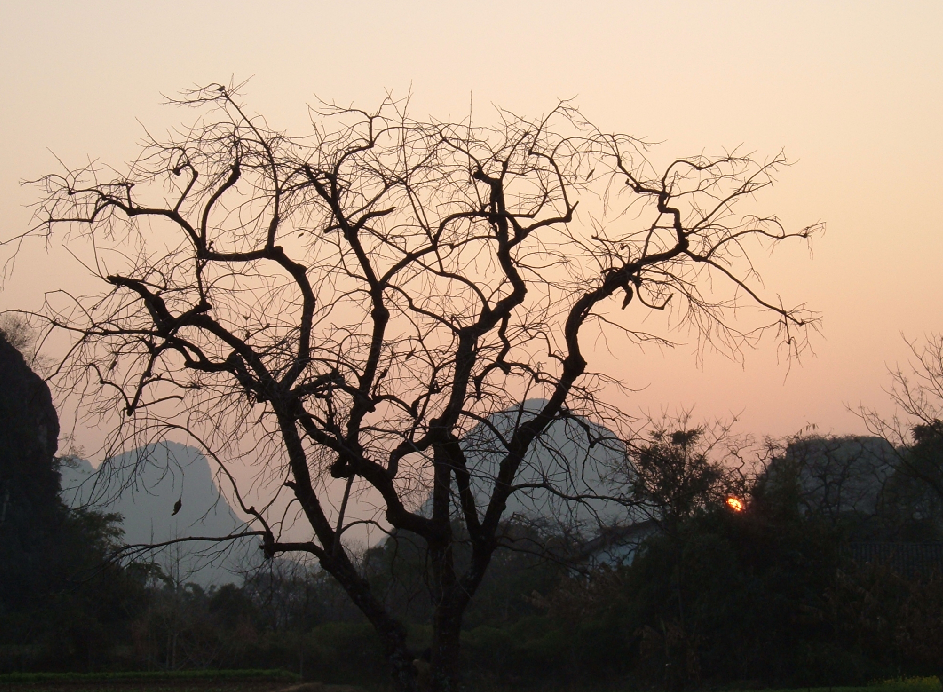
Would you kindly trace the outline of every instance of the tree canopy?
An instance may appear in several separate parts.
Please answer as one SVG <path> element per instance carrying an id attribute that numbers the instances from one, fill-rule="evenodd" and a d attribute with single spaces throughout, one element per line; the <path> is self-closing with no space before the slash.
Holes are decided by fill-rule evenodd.
<path id="1" fill-rule="evenodd" d="M 678 158 L 656 166 L 644 141 L 597 128 L 567 101 L 535 120 L 499 110 L 490 125 L 412 118 L 405 102 L 388 99 L 373 111 L 322 104 L 313 108 L 310 134 L 290 137 L 247 110 L 233 86 L 212 85 L 184 94 L 176 103 L 199 110 L 198 120 L 161 141 L 152 137 L 126 172 L 90 165 L 43 177 L 37 225 L 28 235 L 47 237 L 64 225 L 63 240 L 101 283 L 102 292 L 91 298 L 52 293 L 43 315 L 51 329 L 66 330 L 74 339 L 53 380 L 92 418 L 116 421 L 113 445 L 142 444 L 169 433 L 184 433 L 207 450 L 243 500 L 229 464 L 248 455 L 272 492 L 263 504 L 242 504 L 269 555 L 301 550 L 314 556 L 376 628 L 400 689 L 416 685 L 404 628 L 370 589 L 342 537 L 363 522 L 415 535 L 425 544 L 434 607 L 432 669 L 436 689 L 455 688 L 461 618 L 503 540 L 502 519 L 511 496 L 536 487 L 572 503 L 594 499 L 580 481 L 579 460 L 564 460 L 563 471 L 520 482 L 522 463 L 554 421 L 572 422 L 588 448 L 603 443 L 618 451 L 628 433 L 624 416 L 601 395 L 618 381 L 590 367 L 594 345 L 669 344 L 686 335 L 734 356 L 770 332 L 791 358 L 805 350 L 816 316 L 765 291 L 751 258 L 758 250 L 788 240 L 807 241 L 819 226 L 787 231 L 775 216 L 742 212 L 739 206 L 770 185 L 787 160 L 780 154 L 761 161 L 739 152 Z M 488 472 L 474 465 L 461 442 L 468 432 L 529 397 L 543 404 L 495 433 L 497 461 Z M 311 541 L 287 540 L 274 499 L 287 491 L 311 529 Z M 459 520 L 470 549 L 467 562 L 454 559 L 453 520 Z M 582 419 L 605 425 L 616 433 L 604 441 Z M 665 315 L 658 328 L 639 326 L 652 313 Z M 619 501 L 628 496 L 617 488 L 604 491 Z"/>

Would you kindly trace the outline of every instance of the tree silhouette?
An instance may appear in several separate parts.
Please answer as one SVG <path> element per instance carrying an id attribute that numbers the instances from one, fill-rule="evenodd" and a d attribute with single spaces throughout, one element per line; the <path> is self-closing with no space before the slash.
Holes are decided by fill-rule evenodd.
<path id="1" fill-rule="evenodd" d="M 891 371 L 892 384 L 888 391 L 898 413 L 888 419 L 873 409 L 861 406 L 857 412 L 872 433 L 883 437 L 897 450 L 890 464 L 901 478 L 897 479 L 898 490 L 910 491 L 910 502 L 918 515 L 931 519 L 939 531 L 943 525 L 943 427 L 943 334 L 929 335 L 923 342 L 908 341 L 912 357 L 906 369 L 899 366 Z"/>
<path id="2" fill-rule="evenodd" d="M 671 535 L 676 533 L 678 525 L 698 512 L 724 505 L 729 498 L 744 499 L 747 491 L 747 480 L 739 454 L 748 443 L 731 435 L 732 423 L 688 427 L 692 422 L 689 414 L 685 413 L 675 420 L 656 421 L 645 440 L 633 446 L 619 472 L 620 479 L 630 488 L 633 498 L 659 525 L 662 530 Z"/>
<path id="3" fill-rule="evenodd" d="M 53 379 L 93 419 L 116 420 L 114 445 L 146 442 L 172 431 L 186 431 L 220 464 L 269 556 L 298 550 L 314 556 L 377 629 L 399 689 L 413 689 L 416 676 L 404 629 L 372 591 L 342 537 L 351 526 L 372 522 L 417 536 L 425 545 L 434 606 L 431 671 L 436 690 L 456 688 L 461 620 L 497 549 L 504 544 L 502 516 L 511 495 L 536 489 L 575 503 L 603 490 L 581 487 L 577 462 L 536 482 L 518 483 L 523 461 L 555 421 L 570 421 L 590 448 L 602 443 L 619 452 L 619 439 L 598 440 L 596 422 L 619 432 L 623 416 L 600 395 L 615 380 L 589 369 L 587 351 L 604 338 L 621 350 L 634 343 L 672 344 L 671 334 L 695 333 L 700 345 L 735 355 L 770 331 L 791 357 L 804 351 L 816 315 L 765 296 L 750 254 L 786 239 L 807 240 L 818 226 L 787 232 L 775 217 L 739 215 L 734 206 L 770 185 L 785 161 L 781 154 L 762 162 L 738 153 L 675 159 L 657 171 L 642 140 L 597 129 L 566 101 L 538 120 L 499 110 L 493 126 L 412 119 L 404 102 L 387 99 L 374 112 L 323 104 L 312 110 L 312 133 L 299 139 L 276 130 L 241 105 L 237 87 L 213 85 L 186 93 L 174 102 L 201 110 L 198 122 L 163 141 L 151 138 L 125 173 L 93 165 L 43 177 L 37 224 L 27 235 L 51 238 L 55 228 L 104 288 L 94 298 L 51 293 L 44 314 L 50 326 L 75 337 Z M 537 398 L 541 406 L 494 432 L 501 449 L 493 472 L 476 467 L 462 437 L 525 398 Z M 271 480 L 268 504 L 250 506 L 229 468 L 244 455 L 257 460 L 258 481 Z M 287 491 L 313 533 L 311 541 L 287 541 L 274 499 Z M 451 520 L 461 520 L 471 548 L 467 567 L 457 569 Z M 640 331 L 638 324 L 650 313 L 663 313 L 662 328 Z"/>

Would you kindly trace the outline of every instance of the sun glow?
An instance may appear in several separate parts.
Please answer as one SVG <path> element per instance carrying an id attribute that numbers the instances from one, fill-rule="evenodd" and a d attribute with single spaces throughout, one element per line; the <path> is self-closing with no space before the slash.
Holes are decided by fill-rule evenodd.
<path id="1" fill-rule="evenodd" d="M 742 501 L 737 498 L 733 497 L 729 497 L 726 501 L 727 506 L 732 510 L 736 512 L 741 512 L 744 508 Z"/>

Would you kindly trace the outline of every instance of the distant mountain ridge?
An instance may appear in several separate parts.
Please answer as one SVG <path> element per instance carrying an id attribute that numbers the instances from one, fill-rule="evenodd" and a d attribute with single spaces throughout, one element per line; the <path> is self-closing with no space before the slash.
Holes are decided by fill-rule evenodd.
<path id="1" fill-rule="evenodd" d="M 570 529 L 579 528 L 593 535 L 602 527 L 641 520 L 645 517 L 630 517 L 624 505 L 607 497 L 619 492 L 607 478 L 613 470 L 624 463 L 626 447 L 614 432 L 581 416 L 573 415 L 553 421 L 534 441 L 524 457 L 514 482 L 526 487 L 512 494 L 507 503 L 503 519 L 536 520 Z M 480 513 L 484 512 L 492 494 L 500 463 L 507 453 L 506 443 L 517 428 L 535 416 L 546 404 L 547 400 L 534 398 L 526 400 L 507 409 L 490 415 L 466 434 L 460 442 L 471 474 L 470 482 Z M 423 512 L 431 512 L 431 500 L 423 507 Z M 570 498 L 583 497 L 579 503 Z"/>
<path id="2" fill-rule="evenodd" d="M 96 470 L 84 459 L 61 465 L 61 497 L 71 507 L 87 506 L 97 510 L 122 514 L 125 543 L 130 545 L 162 542 L 190 536 L 222 537 L 245 529 L 246 525 L 235 513 L 216 487 L 208 460 L 198 449 L 175 442 L 166 441 L 137 449 L 109 460 Z M 187 542 L 173 548 L 164 548 L 154 557 L 164 568 L 178 570 L 182 579 L 206 586 L 237 582 L 254 558 L 258 559 L 257 541 L 251 537 L 233 541 L 231 546 L 220 546 L 207 542 Z"/>
<path id="3" fill-rule="evenodd" d="M 156 543 L 188 536 L 222 537 L 246 528 L 216 487 L 208 459 L 196 448 L 170 441 L 143 447 L 111 459 L 98 470 L 82 459 L 61 467 L 63 500 L 71 507 L 85 506 L 122 515 L 126 544 Z M 625 455 L 625 447 L 613 432 L 580 416 L 553 421 L 531 446 L 514 482 L 530 486 L 510 496 L 503 518 L 537 522 L 596 535 L 601 528 L 636 521 L 619 502 L 600 498 L 614 491 L 606 475 Z M 547 403 L 542 399 L 530 399 L 493 415 L 467 433 L 462 441 L 479 510 L 483 515 L 491 496 L 498 467 L 507 450 L 505 441 L 515 428 L 532 417 Z M 163 549 L 157 556 L 157 562 L 166 567 L 174 563 L 193 581 L 205 586 L 239 581 L 243 572 L 261 561 L 257 537 L 237 540 L 221 559 L 212 560 L 198 552 L 212 553 L 216 545 L 207 542 L 183 544 L 178 551 Z M 560 495 L 590 498 L 576 504 Z M 431 500 L 421 510 L 431 512 Z"/>

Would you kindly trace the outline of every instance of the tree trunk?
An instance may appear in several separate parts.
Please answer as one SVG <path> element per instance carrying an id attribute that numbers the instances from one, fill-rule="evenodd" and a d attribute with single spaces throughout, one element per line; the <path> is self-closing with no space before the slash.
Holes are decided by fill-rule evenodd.
<path id="1" fill-rule="evenodd" d="M 436 607 L 433 617 L 433 639 L 431 669 L 431 689 L 435 692 L 456 692 L 460 685 L 460 635 L 464 612 L 477 589 L 490 561 L 494 548 L 477 549 L 473 552 L 472 564 L 460 580 L 455 573 L 451 547 L 444 550 L 432 551 L 433 572 L 438 586 Z"/>
<path id="2" fill-rule="evenodd" d="M 394 687 L 399 692 L 414 692 L 416 688 L 416 669 L 413 664 L 414 657 L 406 642 L 407 634 L 405 626 L 389 614 L 372 593 L 368 583 L 358 575 L 348 561 L 344 560 L 342 565 L 334 564 L 328 560 L 322 560 L 322 564 L 343 587 L 351 599 L 372 624 L 383 645 L 384 655 L 390 666 Z"/>
<path id="3" fill-rule="evenodd" d="M 455 596 L 451 596 L 448 602 L 442 603 L 436 610 L 433 622 L 433 639 L 431 669 L 431 684 L 433 692 L 456 692 L 459 688 L 459 680 L 460 632 L 464 607 Z M 460 600 L 467 602 L 467 597 Z"/>
<path id="4" fill-rule="evenodd" d="M 372 593 L 369 582 L 360 575 L 324 513 L 321 505 L 314 491 L 308 468 L 308 462 L 294 418 L 283 403 L 272 401 L 275 407 L 295 482 L 291 486 L 322 547 L 313 551 L 322 567 L 335 578 L 353 602 L 373 626 L 383 645 L 385 657 L 390 665 L 394 686 L 400 692 L 413 692 L 416 688 L 416 670 L 412 663 L 414 659 L 406 643 L 406 629 L 403 624 L 391 616 L 384 606 Z"/>

